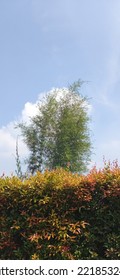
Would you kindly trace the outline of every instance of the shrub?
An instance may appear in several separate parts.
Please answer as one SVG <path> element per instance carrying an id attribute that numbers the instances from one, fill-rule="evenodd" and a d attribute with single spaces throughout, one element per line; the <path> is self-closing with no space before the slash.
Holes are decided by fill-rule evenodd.
<path id="1" fill-rule="evenodd" d="M 113 166 L 109 165 L 105 166 L 103 170 L 97 170 L 94 167 L 88 175 L 82 176 L 75 174 L 63 169 L 52 170 L 51 172 L 46 170 L 43 174 L 39 172 L 35 175 L 22 181 L 17 177 L 10 177 L 0 178 L 0 204 L 1 222 L 0 232 L 1 236 L 0 249 L 0 253 L 1 259 L 41 259 L 45 260 L 60 259 L 66 260 L 77 259 L 120 259 L 120 251 L 119 253 L 120 244 L 120 170 L 115 162 Z"/>

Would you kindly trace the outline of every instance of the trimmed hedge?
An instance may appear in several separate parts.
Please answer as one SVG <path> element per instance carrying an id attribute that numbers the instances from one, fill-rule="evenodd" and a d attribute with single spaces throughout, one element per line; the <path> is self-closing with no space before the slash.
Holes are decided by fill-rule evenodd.
<path id="1" fill-rule="evenodd" d="M 51 171 L 46 171 L 42 174 L 38 172 L 35 176 L 28 178 L 23 181 L 16 177 L 10 177 L 0 178 L 0 253 L 1 259 L 11 260 L 40 259 L 46 260 L 59 259 L 65 260 L 80 259 L 86 259 L 90 260 L 101 259 L 120 259 L 120 169 L 116 164 L 105 166 L 103 170 L 97 171 L 95 167 L 87 176 L 81 176 L 77 174 L 73 174 L 63 169 L 58 169 Z"/>

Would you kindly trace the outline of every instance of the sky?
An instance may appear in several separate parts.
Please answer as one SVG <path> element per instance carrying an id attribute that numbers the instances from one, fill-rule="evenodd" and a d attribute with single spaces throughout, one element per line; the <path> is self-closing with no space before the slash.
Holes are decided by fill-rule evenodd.
<path id="1" fill-rule="evenodd" d="M 90 128 L 93 151 L 91 157 L 91 167 L 95 165 L 101 169 L 103 165 L 103 158 L 112 162 L 117 159 L 120 163 L 120 131 L 119 127 L 120 121 L 120 0 L 55 0 L 0 0 L 0 177 L 4 173 L 7 175 L 14 174 L 16 167 L 16 140 L 18 136 L 20 160 L 24 166 L 24 159 L 29 154 L 26 146 L 22 140 L 20 133 L 15 127 L 15 123 L 21 121 L 29 121 L 29 117 L 36 114 L 36 105 L 41 97 L 53 88 L 59 88 L 66 87 L 79 79 L 87 82 L 81 87 L 81 93 L 89 98 L 91 109 L 89 113 L 91 118 Z"/>

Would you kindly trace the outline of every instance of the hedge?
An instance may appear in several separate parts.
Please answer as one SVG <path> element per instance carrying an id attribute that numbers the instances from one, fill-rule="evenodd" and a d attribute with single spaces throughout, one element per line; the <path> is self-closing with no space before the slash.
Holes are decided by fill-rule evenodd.
<path id="1" fill-rule="evenodd" d="M 46 170 L 43 174 L 38 172 L 34 176 L 21 180 L 17 177 L 13 176 L 0 178 L 0 253 L 1 259 L 12 260 L 29 260 L 33 259 L 50 260 L 74 260 L 79 259 L 84 260 L 111 259 L 120 259 L 120 169 L 117 164 L 105 166 L 101 171 L 93 168 L 89 174 L 82 176 L 78 174 L 74 174 L 64 169 L 58 169 L 50 171 Z"/>

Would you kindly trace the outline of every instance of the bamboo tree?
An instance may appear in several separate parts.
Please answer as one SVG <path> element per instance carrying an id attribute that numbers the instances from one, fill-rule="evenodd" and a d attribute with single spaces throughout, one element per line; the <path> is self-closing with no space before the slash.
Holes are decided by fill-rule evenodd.
<path id="1" fill-rule="evenodd" d="M 69 169 L 73 172 L 78 172 L 80 173 L 86 171 L 88 162 L 90 161 L 91 147 L 89 124 L 88 107 L 85 105 L 88 104 L 88 99 L 80 94 L 80 90 L 83 82 L 79 81 L 72 85 L 67 88 L 58 89 L 54 89 L 53 91 L 48 93 L 43 101 L 39 103 L 38 108 L 38 112 L 36 116 L 31 118 L 31 123 L 28 125 L 24 123 L 20 123 L 18 126 L 21 128 L 21 132 L 24 140 L 30 152 L 30 155 L 28 159 L 28 169 L 32 174 L 38 170 L 42 171 L 47 168 L 52 169 L 58 167 L 65 167 L 69 165 Z"/>
<path id="2" fill-rule="evenodd" d="M 14 171 L 16 171 L 16 175 L 20 178 L 22 178 L 23 174 L 22 173 L 21 163 L 18 149 L 18 138 L 17 136 L 16 145 L 16 168 L 18 168 Z"/>

